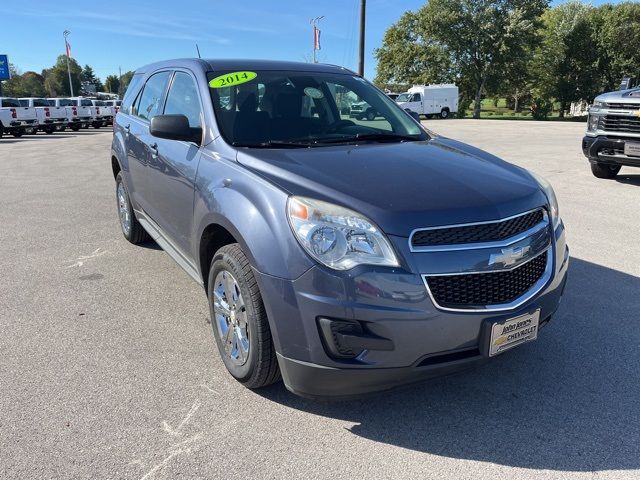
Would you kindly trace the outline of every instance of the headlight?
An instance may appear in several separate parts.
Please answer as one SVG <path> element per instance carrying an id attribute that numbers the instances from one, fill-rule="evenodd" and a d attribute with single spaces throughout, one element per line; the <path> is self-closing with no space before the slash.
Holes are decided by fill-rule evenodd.
<path id="1" fill-rule="evenodd" d="M 608 108 L 608 104 L 606 102 L 596 101 L 595 101 L 592 106 L 591 109 Z"/>
<path id="2" fill-rule="evenodd" d="M 287 216 L 292 229 L 298 241 L 307 252 L 311 256 L 319 262 L 335 270 L 346 270 L 361 264 L 392 266 L 399 266 L 397 258 L 389 242 L 384 235 L 371 221 L 354 211 L 322 201 L 301 197 L 290 197 L 287 206 Z"/>
<path id="3" fill-rule="evenodd" d="M 598 128 L 598 123 L 599 117 L 595 115 L 591 114 L 588 117 L 588 131 L 592 132 L 597 130 Z"/>
<path id="4" fill-rule="evenodd" d="M 554 191 L 550 183 L 545 179 L 534 172 L 528 171 L 536 180 L 545 194 L 548 200 L 551 219 L 554 230 L 556 229 L 560 221 L 559 213 L 559 209 L 557 199 Z"/>

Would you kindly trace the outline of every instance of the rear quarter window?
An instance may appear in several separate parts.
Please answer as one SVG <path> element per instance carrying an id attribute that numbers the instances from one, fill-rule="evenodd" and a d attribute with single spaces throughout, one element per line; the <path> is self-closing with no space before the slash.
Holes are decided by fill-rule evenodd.
<path id="1" fill-rule="evenodd" d="M 141 86 L 144 75 L 143 73 L 136 73 L 132 78 L 125 93 L 124 97 L 121 103 L 122 104 L 121 112 L 131 114 L 131 107 L 133 103 L 137 96 Z"/>

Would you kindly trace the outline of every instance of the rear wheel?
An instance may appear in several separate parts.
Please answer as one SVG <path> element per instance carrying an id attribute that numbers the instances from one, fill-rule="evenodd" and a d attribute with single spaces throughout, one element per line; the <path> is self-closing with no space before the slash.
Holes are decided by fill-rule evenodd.
<path id="1" fill-rule="evenodd" d="M 15 129 L 11 131 L 11 133 L 15 138 L 19 138 L 23 136 L 24 132 L 24 130 L 22 129 Z"/>
<path id="2" fill-rule="evenodd" d="M 450 113 L 449 110 L 450 109 L 445 108 L 441 110 L 440 115 L 441 118 L 444 119 L 448 118 Z"/>
<path id="3" fill-rule="evenodd" d="M 123 234 L 127 240 L 133 244 L 139 244 L 149 240 L 151 238 L 140 224 L 135 216 L 130 200 L 128 192 L 122 178 L 121 171 L 116 178 L 116 195 L 119 219 Z"/>
<path id="4" fill-rule="evenodd" d="M 55 127 L 51 126 L 50 127 L 46 127 L 44 130 L 45 133 L 49 135 L 53 134 L 55 130 Z"/>
<path id="5" fill-rule="evenodd" d="M 366 114 L 366 117 L 368 121 L 372 121 L 375 120 L 376 116 L 376 112 L 373 110 L 368 110 Z"/>
<path id="6" fill-rule="evenodd" d="M 80 130 L 80 126 L 78 125 L 72 125 L 70 128 L 71 130 L 76 132 Z"/>
<path id="7" fill-rule="evenodd" d="M 608 165 L 600 163 L 591 163 L 591 169 L 594 176 L 598 178 L 605 179 L 612 179 L 616 177 L 622 167 L 618 165 Z"/>
<path id="8" fill-rule="evenodd" d="M 258 286 L 246 256 L 238 244 L 230 244 L 217 251 L 212 261 L 208 281 L 208 294 L 212 324 L 215 340 L 226 368 L 233 377 L 248 388 L 259 388 L 275 382 L 280 379 L 280 375 L 267 317 Z"/>

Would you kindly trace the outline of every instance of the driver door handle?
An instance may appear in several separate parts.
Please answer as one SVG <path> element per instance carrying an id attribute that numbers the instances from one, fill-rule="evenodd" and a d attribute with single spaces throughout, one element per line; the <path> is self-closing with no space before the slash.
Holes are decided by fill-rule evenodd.
<path id="1" fill-rule="evenodd" d="M 153 159 L 157 158 L 158 154 L 158 147 L 157 143 L 154 143 L 148 146 L 151 152 L 152 156 Z"/>
<path id="2" fill-rule="evenodd" d="M 128 125 L 124 126 L 125 134 L 128 135 L 129 135 L 130 131 L 130 124 L 126 124 Z"/>

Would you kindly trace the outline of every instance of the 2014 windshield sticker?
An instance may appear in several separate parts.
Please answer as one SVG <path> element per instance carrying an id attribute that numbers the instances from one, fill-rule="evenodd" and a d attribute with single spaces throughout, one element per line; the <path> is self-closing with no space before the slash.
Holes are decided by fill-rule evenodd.
<path id="1" fill-rule="evenodd" d="M 215 89 L 219 88 L 223 88 L 233 86 L 245 83 L 254 80 L 257 76 L 257 72 L 247 71 L 239 71 L 237 72 L 232 72 L 221 75 L 213 79 L 209 82 L 209 86 Z"/>

